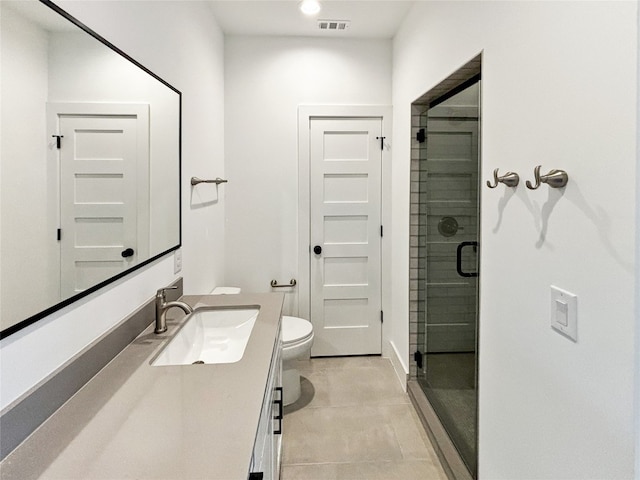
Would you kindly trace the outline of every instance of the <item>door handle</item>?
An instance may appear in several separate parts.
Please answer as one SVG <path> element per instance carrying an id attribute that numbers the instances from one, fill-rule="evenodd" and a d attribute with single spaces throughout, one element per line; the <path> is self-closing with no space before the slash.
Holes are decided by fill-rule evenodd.
<path id="1" fill-rule="evenodd" d="M 319 245 L 315 245 L 313 249 L 313 252 L 318 255 L 322 253 L 322 247 Z"/>
<path id="2" fill-rule="evenodd" d="M 124 258 L 130 257 L 134 255 L 135 252 L 134 251 L 132 248 L 128 248 L 121 252 L 121 256 Z"/>
<path id="3" fill-rule="evenodd" d="M 457 257 L 456 264 L 457 272 L 460 276 L 465 277 L 477 277 L 479 272 L 464 272 L 462 269 L 462 250 L 466 247 L 471 246 L 478 247 L 480 243 L 473 241 L 468 242 L 464 242 L 460 243 L 457 247 Z"/>

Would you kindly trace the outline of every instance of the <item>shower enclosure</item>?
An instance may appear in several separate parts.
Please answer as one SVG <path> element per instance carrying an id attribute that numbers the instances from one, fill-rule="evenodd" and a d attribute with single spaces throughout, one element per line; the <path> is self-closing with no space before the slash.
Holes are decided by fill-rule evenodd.
<path id="1" fill-rule="evenodd" d="M 418 268 L 412 279 L 412 312 L 416 318 L 415 379 L 470 475 L 477 478 L 477 424 L 478 348 L 479 228 L 479 177 L 480 79 L 479 73 L 450 89 L 441 88 L 446 91 L 427 94 L 412 104 L 413 150 L 412 189 L 416 207 L 412 211 L 412 264 Z"/>

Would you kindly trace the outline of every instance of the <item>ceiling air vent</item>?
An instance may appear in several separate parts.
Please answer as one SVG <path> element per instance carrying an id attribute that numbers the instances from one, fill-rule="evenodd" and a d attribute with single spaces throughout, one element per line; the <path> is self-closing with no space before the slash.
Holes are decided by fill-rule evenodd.
<path id="1" fill-rule="evenodd" d="M 350 20 L 318 20 L 318 27 L 320 30 L 333 31 L 343 31 L 349 29 L 350 24 Z"/>

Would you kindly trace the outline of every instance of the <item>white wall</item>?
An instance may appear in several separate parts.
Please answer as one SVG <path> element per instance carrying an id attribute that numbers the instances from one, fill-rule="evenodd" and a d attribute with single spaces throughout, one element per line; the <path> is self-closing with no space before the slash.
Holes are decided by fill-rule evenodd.
<path id="1" fill-rule="evenodd" d="M 186 292 L 208 292 L 214 285 L 224 283 L 223 268 L 224 203 L 217 200 L 213 190 L 192 191 L 188 181 L 191 176 L 224 175 L 224 146 L 223 127 L 224 115 L 223 36 L 205 2 L 70 1 L 55 2 L 181 91 L 183 95 L 183 144 L 182 148 L 183 202 L 183 273 Z M 144 302 L 152 298 L 157 288 L 167 285 L 177 276 L 173 272 L 173 259 L 171 255 L 38 323 L 4 339 L 0 342 L 1 377 L 0 408 L 5 407 Z"/>
<path id="2" fill-rule="evenodd" d="M 226 233 L 225 270 L 227 282 L 249 291 L 263 292 L 272 290 L 269 285 L 272 278 L 283 284 L 298 275 L 298 172 L 298 144 L 297 121 L 298 105 L 389 105 L 391 89 L 391 42 L 387 40 L 355 40 L 289 37 L 239 37 L 229 36 L 225 45 L 225 90 L 227 105 L 225 113 L 226 171 L 229 182 L 224 188 L 226 197 Z M 285 313 L 297 314 L 297 297 L 290 295 L 285 304 Z"/>
<path id="3" fill-rule="evenodd" d="M 6 328 L 56 302 L 59 297 L 57 282 L 53 281 L 57 270 L 49 258 L 47 247 L 54 235 L 53 224 L 46 222 L 48 196 L 46 141 L 43 136 L 46 130 L 45 106 L 48 90 L 47 70 L 48 56 L 48 35 L 34 23 L 27 20 L 4 4 L 0 4 L 2 12 L 1 44 L 2 74 L 2 131 L 1 156 L 2 183 L 0 190 L 2 205 L 0 220 L 3 233 L 0 254 L 0 267 L 3 287 L 1 291 L 0 328 Z M 31 294 L 34 290 L 40 293 L 35 297 Z"/>
<path id="4" fill-rule="evenodd" d="M 395 146 L 393 178 L 394 262 L 394 337 L 400 342 L 406 335 L 410 103 L 479 53 L 483 52 L 482 117 L 482 178 L 488 179 L 493 168 L 517 171 L 523 180 L 531 179 L 534 166 L 566 169 L 571 180 L 563 193 L 544 186 L 533 192 L 520 185 L 513 193 L 502 187 L 495 190 L 482 189 L 479 427 L 479 477 L 484 479 L 551 478 L 633 478 L 634 456 L 634 309 L 636 202 L 636 174 L 637 2 L 455 2 L 417 2 L 394 41 L 393 93 Z M 578 295 L 578 341 L 574 343 L 549 328 L 549 288 L 553 283 Z"/>

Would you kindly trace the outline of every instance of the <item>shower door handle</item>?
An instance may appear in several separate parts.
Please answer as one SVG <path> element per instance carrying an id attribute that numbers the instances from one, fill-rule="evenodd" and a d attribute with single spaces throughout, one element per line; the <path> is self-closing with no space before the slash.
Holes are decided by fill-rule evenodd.
<path id="1" fill-rule="evenodd" d="M 469 246 L 478 247 L 480 243 L 473 241 L 469 242 L 464 242 L 460 243 L 457 247 L 457 258 L 456 263 L 457 273 L 462 277 L 477 277 L 479 272 L 464 272 L 462 269 L 462 251 L 464 248 Z"/>

